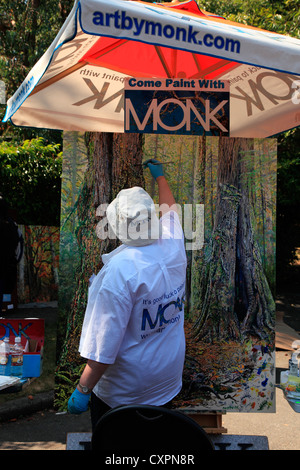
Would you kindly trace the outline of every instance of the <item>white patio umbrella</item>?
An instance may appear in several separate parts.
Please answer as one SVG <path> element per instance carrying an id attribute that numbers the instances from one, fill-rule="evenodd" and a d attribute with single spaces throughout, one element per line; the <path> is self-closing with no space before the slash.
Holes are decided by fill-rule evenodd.
<path id="1" fill-rule="evenodd" d="M 76 0 L 70 14 L 53 42 L 9 101 L 3 121 L 11 121 L 14 125 L 66 130 L 124 132 L 124 77 L 183 78 L 203 81 L 227 80 L 230 84 L 230 137 L 267 137 L 300 125 L 300 40 L 228 21 L 199 9 L 195 0 L 158 4 L 136 1 L 114 0 Z"/>

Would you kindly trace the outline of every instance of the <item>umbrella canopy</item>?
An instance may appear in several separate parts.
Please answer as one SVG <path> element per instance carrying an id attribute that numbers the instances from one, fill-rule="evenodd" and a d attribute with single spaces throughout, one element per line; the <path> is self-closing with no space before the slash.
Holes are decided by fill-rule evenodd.
<path id="1" fill-rule="evenodd" d="M 33 68 L 17 91 L 8 102 L 4 122 L 10 120 L 14 125 L 66 130 L 124 132 L 124 82 L 126 77 L 180 78 L 201 80 L 204 85 L 212 80 L 227 80 L 230 84 L 230 137 L 267 137 L 300 125 L 300 102 L 298 90 L 300 86 L 300 40 L 232 22 L 201 10 L 194 0 L 161 4 L 120 0 L 77 0 L 65 23 L 49 48 Z"/>

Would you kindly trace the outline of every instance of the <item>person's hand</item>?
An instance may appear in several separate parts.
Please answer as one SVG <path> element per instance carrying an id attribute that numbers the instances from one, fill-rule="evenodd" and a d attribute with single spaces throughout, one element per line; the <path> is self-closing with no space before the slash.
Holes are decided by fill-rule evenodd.
<path id="1" fill-rule="evenodd" d="M 82 393 L 76 388 L 70 398 L 68 402 L 68 411 L 72 414 L 79 414 L 84 412 L 88 410 L 88 405 L 90 397 L 91 394 L 84 394 Z"/>
<path id="2" fill-rule="evenodd" d="M 160 176 L 164 176 L 163 170 L 163 166 L 158 160 L 152 159 L 147 159 L 143 164 L 143 165 L 145 168 L 149 168 L 150 171 L 155 180 Z"/>

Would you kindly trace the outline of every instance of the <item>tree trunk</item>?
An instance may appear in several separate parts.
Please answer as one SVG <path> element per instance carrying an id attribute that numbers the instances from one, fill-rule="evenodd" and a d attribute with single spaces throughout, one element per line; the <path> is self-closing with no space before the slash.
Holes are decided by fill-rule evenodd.
<path id="1" fill-rule="evenodd" d="M 274 327 L 274 302 L 264 272 L 258 247 L 254 240 L 254 232 L 251 220 L 251 208 L 248 194 L 249 190 L 243 176 L 243 156 L 247 150 L 249 143 L 246 139 L 240 139 L 219 137 L 218 189 L 218 193 L 212 234 L 200 277 L 202 286 L 200 308 L 194 326 L 195 339 L 213 342 L 223 340 L 237 340 L 242 341 L 246 335 L 255 335 L 265 339 L 271 339 Z"/>
<path id="2" fill-rule="evenodd" d="M 202 286 L 203 288 L 202 270 L 203 262 L 201 250 L 193 250 L 191 253 L 191 257 L 190 290 L 189 315 L 192 316 L 192 312 L 199 312 L 202 298 L 203 298 L 203 293 Z M 206 155 L 206 136 L 199 137 L 198 151 L 195 160 L 193 178 L 193 204 L 205 204 L 205 177 Z"/>
<path id="3" fill-rule="evenodd" d="M 203 298 L 202 308 L 194 327 L 196 339 L 205 339 L 211 342 L 222 339 L 239 338 L 238 324 L 234 310 L 235 268 L 236 239 L 237 229 L 237 217 L 240 198 L 240 194 L 237 188 L 238 172 L 238 158 L 239 140 L 230 138 L 225 139 L 219 138 L 218 192 L 214 225 L 209 250 L 209 259 L 205 262 L 202 273 L 204 288 L 202 292 Z"/>
<path id="4" fill-rule="evenodd" d="M 240 177 L 240 188 L 242 196 L 240 203 L 238 218 L 238 224 L 237 241 L 238 245 L 237 258 L 237 268 L 236 299 L 239 305 L 236 309 L 241 323 L 241 331 L 243 335 L 253 335 L 265 340 L 270 341 L 274 334 L 275 304 L 264 270 L 264 265 L 261 252 L 254 237 L 252 207 L 249 200 L 249 189 L 246 183 L 246 178 Z M 244 139 L 241 143 L 241 150 L 244 155 L 247 151 L 247 141 Z M 241 175 L 244 175 L 244 159 L 241 159 L 240 168 Z"/>

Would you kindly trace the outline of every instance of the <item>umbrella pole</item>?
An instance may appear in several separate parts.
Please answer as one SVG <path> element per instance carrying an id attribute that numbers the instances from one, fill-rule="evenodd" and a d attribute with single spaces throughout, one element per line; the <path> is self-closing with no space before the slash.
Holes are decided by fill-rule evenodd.
<path id="1" fill-rule="evenodd" d="M 45 88 L 62 79 L 69 75 L 75 71 L 87 65 L 87 61 L 83 61 L 76 64 L 70 67 L 59 74 L 45 81 L 39 85 L 36 86 L 32 92 L 30 96 L 31 96 L 37 93 Z"/>
<path id="2" fill-rule="evenodd" d="M 157 53 L 165 71 L 168 78 L 171 78 L 172 76 L 172 74 L 164 57 L 160 47 L 159 46 L 155 46 L 155 49 Z"/>

